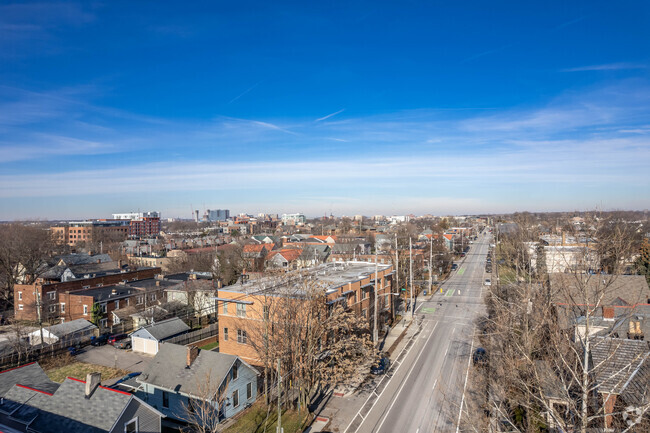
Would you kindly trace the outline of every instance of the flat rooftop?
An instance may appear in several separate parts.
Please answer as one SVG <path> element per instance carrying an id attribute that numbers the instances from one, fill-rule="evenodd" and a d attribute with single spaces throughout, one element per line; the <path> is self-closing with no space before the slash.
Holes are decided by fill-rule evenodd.
<path id="1" fill-rule="evenodd" d="M 300 293 L 305 281 L 312 281 L 325 288 L 328 293 L 343 285 L 356 282 L 374 274 L 376 268 L 375 263 L 347 261 L 349 262 L 337 262 L 325 263 L 305 270 L 290 272 L 280 276 L 267 276 L 256 279 L 250 280 L 242 284 L 241 280 L 235 284 L 221 288 L 219 291 L 237 292 L 252 295 L 266 292 L 270 294 L 277 293 Z M 392 266 L 380 264 L 376 267 L 380 271 L 388 269 Z"/>

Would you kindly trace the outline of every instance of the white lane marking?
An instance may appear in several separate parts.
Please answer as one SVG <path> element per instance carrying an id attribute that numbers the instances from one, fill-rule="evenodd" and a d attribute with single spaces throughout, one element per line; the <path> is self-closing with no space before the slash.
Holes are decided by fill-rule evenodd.
<path id="1" fill-rule="evenodd" d="M 365 419 L 360 413 L 363 408 L 368 402 L 372 395 L 370 395 L 354 416 L 344 432 L 344 433 L 348 433 L 347 432 L 357 415 L 361 416 L 365 422 Z M 384 388 L 384 389 L 379 395 L 367 413 L 368 414 L 370 413 L 388 387 L 388 383 Z M 390 382 L 394 376 L 395 377 L 398 370 L 404 364 L 400 361 L 400 365 L 394 370 L 393 374 L 388 382 Z M 408 345 L 408 341 L 402 348 L 396 358 L 399 358 L 404 351 Z M 437 326 L 437 323 L 435 323 L 431 333 L 433 336 L 433 332 Z M 363 423 L 361 423 L 354 432 L 356 432 Z M 418 338 L 413 338 L 414 336 L 410 338 L 414 341 Z M 414 347 L 412 345 L 408 352 Z M 382 380 L 388 376 L 383 376 Z M 378 384 L 375 389 L 380 385 Z"/>
<path id="2" fill-rule="evenodd" d="M 395 403 L 398 399 L 397 397 L 399 396 L 410 375 L 412 372 L 424 350 L 426 347 L 429 340 L 434 333 L 433 331 L 427 340 L 422 347 L 419 353 L 407 374 L 403 380 L 401 385 L 394 397 L 392 402 L 388 409 L 384 413 L 383 418 L 379 426 L 375 431 L 380 431 L 382 426 Z M 387 388 L 389 387 L 385 387 L 383 393 Z M 376 404 L 379 399 L 379 397 L 375 403 Z M 436 325 L 437 327 L 437 322 L 434 328 L 434 330 Z"/>
<path id="3" fill-rule="evenodd" d="M 437 380 L 439 379 L 436 379 L 432 388 L 432 391 L 435 390 L 436 384 L 437 386 Z"/>
<path id="4" fill-rule="evenodd" d="M 462 416 L 462 408 L 464 403 L 464 399 L 467 383 L 469 373 L 470 363 L 472 358 L 473 344 L 473 337 L 475 329 L 473 327 L 472 332 L 472 339 L 469 356 L 468 359 L 468 364 L 467 368 L 465 381 L 463 391 L 459 413 L 457 424 L 457 426 L 456 433 L 459 433 L 461 414 Z"/>

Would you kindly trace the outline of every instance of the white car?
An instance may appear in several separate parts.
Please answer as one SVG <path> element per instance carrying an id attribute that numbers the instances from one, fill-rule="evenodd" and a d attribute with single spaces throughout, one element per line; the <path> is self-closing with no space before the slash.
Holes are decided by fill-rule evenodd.
<path id="1" fill-rule="evenodd" d="M 489 279 L 485 279 L 484 285 L 489 286 L 491 286 L 491 280 Z"/>

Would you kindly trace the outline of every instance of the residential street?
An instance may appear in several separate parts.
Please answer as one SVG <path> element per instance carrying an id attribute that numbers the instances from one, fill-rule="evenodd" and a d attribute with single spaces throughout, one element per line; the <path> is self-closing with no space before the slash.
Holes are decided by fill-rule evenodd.
<path id="1" fill-rule="evenodd" d="M 479 240 L 472 245 L 469 254 L 454 273 L 431 298 L 427 297 L 416 303 L 416 322 L 412 325 L 419 331 L 408 348 L 400 354 L 391 369 L 392 378 L 371 394 L 366 403 L 346 429 L 345 433 L 368 432 L 410 432 L 414 433 L 433 432 L 454 432 L 456 428 L 468 370 L 471 366 L 474 320 L 482 309 L 483 280 L 492 276 L 484 273 L 484 265 L 490 239 L 479 235 Z"/>

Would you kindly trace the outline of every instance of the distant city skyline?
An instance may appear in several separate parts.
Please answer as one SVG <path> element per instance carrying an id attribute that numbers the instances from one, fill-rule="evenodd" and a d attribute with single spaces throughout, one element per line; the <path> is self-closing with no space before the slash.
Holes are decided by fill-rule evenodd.
<path id="1" fill-rule="evenodd" d="M 244 1 L 233 3 L 158 4 L 73 2 L 20 2 L 0 6 L 0 220 L 107 218 L 113 213 L 155 209 L 167 217 L 190 218 L 190 209 L 230 209 L 232 213 L 252 212 L 354 215 L 507 213 L 512 211 L 641 210 L 650 208 L 650 3 L 632 0 L 624 7 L 603 1 L 487 4 L 483 2 L 443 3 L 346 2 L 326 4 Z"/>

